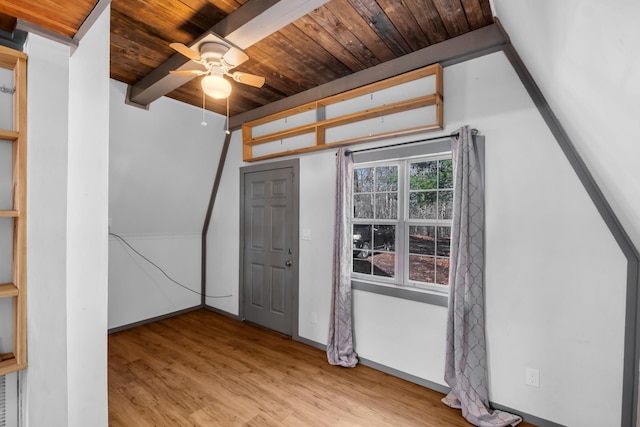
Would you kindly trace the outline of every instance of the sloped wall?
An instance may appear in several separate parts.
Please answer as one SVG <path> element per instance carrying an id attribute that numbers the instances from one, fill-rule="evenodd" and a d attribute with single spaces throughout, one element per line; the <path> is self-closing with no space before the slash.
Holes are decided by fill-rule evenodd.
<path id="1" fill-rule="evenodd" d="M 174 312 L 200 304 L 201 231 L 224 137 L 224 117 L 207 111 L 205 115 L 208 126 L 201 126 L 203 115 L 200 109 L 164 97 L 151 104 L 148 111 L 124 104 L 126 85 L 112 80 L 110 92 L 110 126 L 109 215 L 110 231 L 123 237 L 138 251 L 165 270 L 168 275 L 193 291 L 189 291 L 178 286 L 112 235 L 109 242 L 109 328 L 114 328 Z"/>
<path id="2" fill-rule="evenodd" d="M 521 0 L 494 0 L 494 13 L 500 20 L 528 69 L 593 175 L 636 247 L 640 247 L 640 197 L 640 169 L 638 163 L 640 147 L 635 136 L 640 109 L 640 57 L 637 52 L 640 45 L 640 27 L 637 22 L 640 11 L 640 3 L 632 0 L 615 0 L 610 2 L 573 0 L 558 2 L 537 2 Z"/>

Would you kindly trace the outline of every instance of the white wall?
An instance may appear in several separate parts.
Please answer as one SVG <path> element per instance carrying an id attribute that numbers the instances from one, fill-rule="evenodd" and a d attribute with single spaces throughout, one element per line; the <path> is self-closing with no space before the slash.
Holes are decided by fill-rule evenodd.
<path id="1" fill-rule="evenodd" d="M 85 35 L 70 60 L 69 87 L 69 117 L 67 223 L 67 320 L 68 342 L 67 361 L 68 371 L 69 415 L 68 426 L 108 426 L 107 395 L 107 289 L 108 251 L 107 222 L 108 218 L 109 94 L 110 7 L 107 7 Z"/>
<path id="2" fill-rule="evenodd" d="M 28 224 L 27 246 L 28 306 L 28 369 L 19 373 L 22 426 L 107 426 L 106 352 L 107 216 L 109 13 L 107 9 L 90 30 L 72 58 L 68 47 L 33 34 L 29 35 L 25 50 L 28 55 Z"/>
<path id="3" fill-rule="evenodd" d="M 316 342 L 326 344 L 328 333 L 329 311 L 331 296 L 333 233 L 335 209 L 335 150 L 330 150 L 311 156 L 305 156 L 300 159 L 300 229 L 311 230 L 311 240 L 300 240 L 299 299 L 299 335 Z M 318 319 L 317 323 L 313 322 L 314 317 Z"/>
<path id="4" fill-rule="evenodd" d="M 445 130 L 440 134 L 447 134 L 468 123 L 486 135 L 486 245 L 486 287 L 490 398 L 497 403 L 561 424 L 587 426 L 616 425 L 620 418 L 626 267 L 624 258 L 502 52 L 445 68 Z M 354 291 L 354 320 L 356 351 L 364 358 L 435 383 L 443 384 L 446 308 Z M 300 242 L 300 296 L 299 333 L 303 338 L 326 344 L 330 297 L 335 157 L 332 151 L 301 156 L 300 229 L 311 228 L 312 240 Z M 216 205 L 208 242 L 237 237 L 238 217 L 238 167 L 242 165 L 238 134 L 233 147 L 221 187 L 225 193 Z M 223 283 L 209 276 L 208 286 L 237 294 L 238 251 L 234 250 L 207 258 L 209 271 L 231 271 Z M 540 389 L 524 385 L 525 367 L 540 369 Z M 319 323 L 312 323 L 312 312 L 317 314 Z M 228 311 L 237 314 L 237 304 Z M 585 406 L 594 410 L 586 414 Z"/>
<path id="5" fill-rule="evenodd" d="M 168 98 L 162 98 L 151 104 L 148 111 L 125 104 L 126 85 L 112 80 L 110 87 L 109 209 L 110 231 L 124 237 L 133 247 L 162 268 L 175 280 L 197 292 L 201 291 L 201 233 L 210 194 L 224 137 L 224 117 L 207 111 L 206 116 L 207 126 L 201 126 L 202 110 Z M 181 288 L 112 236 L 109 240 L 109 327 L 114 328 L 199 305 L 200 296 Z"/>
<path id="6" fill-rule="evenodd" d="M 126 235 L 125 238 L 131 245 L 158 265 L 172 278 L 196 292 L 190 292 L 173 283 L 160 271 L 136 254 L 119 240 L 113 237 L 109 238 L 109 263 L 110 267 L 109 280 L 109 324 L 110 328 L 126 325 L 174 312 L 200 304 L 201 283 L 200 279 L 201 261 L 201 237 L 197 235 L 142 236 Z"/>
<path id="7" fill-rule="evenodd" d="M 640 223 L 637 219 L 640 215 L 640 170 L 637 159 L 640 154 L 640 147 L 635 141 L 636 123 L 640 113 L 640 79 L 640 56 L 637 51 L 640 44 L 640 27 L 636 24 L 640 13 L 640 3 L 634 0 L 617 0 L 606 2 L 595 0 L 573 0 L 558 2 L 542 2 L 522 0 L 494 0 L 494 14 L 498 16 L 527 67 L 584 160 L 636 246 L 640 248 Z"/>
<path id="8" fill-rule="evenodd" d="M 28 369 L 20 374 L 25 425 L 66 426 L 68 421 L 67 343 L 67 189 L 69 113 L 69 47 L 31 34 L 24 49 L 28 55 L 28 128 L 27 179 L 28 185 L 27 200 L 28 214 L 27 218 L 28 336 Z"/>

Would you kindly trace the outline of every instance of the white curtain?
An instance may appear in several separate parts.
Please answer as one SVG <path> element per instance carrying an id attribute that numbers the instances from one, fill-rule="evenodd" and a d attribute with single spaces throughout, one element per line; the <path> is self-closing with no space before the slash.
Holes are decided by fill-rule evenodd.
<path id="1" fill-rule="evenodd" d="M 345 148 L 339 148 L 336 157 L 337 176 L 336 183 L 336 203 L 334 235 L 332 296 L 327 354 L 329 364 L 347 367 L 355 367 L 358 362 L 353 343 L 352 318 L 352 307 L 351 272 L 352 242 L 349 221 L 351 216 L 352 196 L 353 162 L 351 154 L 345 155 Z"/>
<path id="2" fill-rule="evenodd" d="M 484 315 L 484 201 L 479 158 L 477 148 L 469 126 L 465 126 L 452 135 L 452 152 L 454 171 L 454 195 L 449 284 L 450 290 L 448 313 L 446 352 L 445 380 L 452 390 L 442 401 L 449 406 L 460 409 L 465 419 L 476 426 L 515 426 L 521 421 L 520 417 L 502 411 L 490 409 L 488 396 Z"/>

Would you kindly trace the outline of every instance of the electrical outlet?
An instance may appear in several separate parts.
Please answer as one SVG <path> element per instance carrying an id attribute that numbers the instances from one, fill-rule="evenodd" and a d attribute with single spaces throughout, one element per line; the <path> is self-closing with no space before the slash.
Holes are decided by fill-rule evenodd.
<path id="1" fill-rule="evenodd" d="M 318 319 L 317 312 L 312 312 L 311 315 L 311 321 L 313 324 L 317 324 L 318 323 Z"/>
<path id="2" fill-rule="evenodd" d="M 540 381 L 539 374 L 539 370 L 537 369 L 529 368 L 525 368 L 525 384 L 534 387 L 538 387 L 540 386 L 539 379 Z"/>

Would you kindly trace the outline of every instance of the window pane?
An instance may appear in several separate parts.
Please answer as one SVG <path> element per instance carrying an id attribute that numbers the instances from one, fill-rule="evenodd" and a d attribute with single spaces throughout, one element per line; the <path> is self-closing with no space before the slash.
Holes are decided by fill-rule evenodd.
<path id="1" fill-rule="evenodd" d="M 395 249 L 395 225 L 380 225 L 358 224 L 353 224 L 353 246 L 354 254 L 361 258 L 365 258 L 371 255 L 372 249 L 388 252 L 393 252 Z"/>
<path id="2" fill-rule="evenodd" d="M 374 225 L 373 230 L 374 230 L 373 249 L 380 250 L 392 252 L 395 251 L 395 225 Z"/>
<path id="3" fill-rule="evenodd" d="M 373 219 L 373 194 L 355 194 L 354 197 L 354 218 L 364 218 Z"/>
<path id="4" fill-rule="evenodd" d="M 353 272 L 358 273 L 382 277 L 386 277 L 391 278 L 395 277 L 395 254 L 391 253 L 381 253 L 371 256 L 365 259 L 357 258 L 354 254 L 353 263 Z"/>
<path id="5" fill-rule="evenodd" d="M 411 192 L 409 196 L 409 219 L 437 219 L 437 192 L 433 191 L 428 192 Z"/>
<path id="6" fill-rule="evenodd" d="M 452 219 L 453 197 L 453 191 L 438 191 L 438 219 Z"/>
<path id="7" fill-rule="evenodd" d="M 372 226 L 367 224 L 353 224 L 353 250 L 354 256 L 360 258 L 364 258 L 368 257 L 371 253 L 371 230 Z"/>
<path id="8" fill-rule="evenodd" d="M 450 258 L 436 258 L 436 279 L 435 283 L 442 285 L 448 285 L 449 274 L 449 270 Z"/>
<path id="9" fill-rule="evenodd" d="M 450 254 L 451 227 L 439 226 L 441 227 L 437 227 L 437 255 L 449 258 Z"/>
<path id="10" fill-rule="evenodd" d="M 354 170 L 354 176 L 353 178 L 354 182 L 354 193 L 373 192 L 373 168 L 358 168 Z"/>
<path id="11" fill-rule="evenodd" d="M 446 160 L 440 160 L 438 163 L 439 172 L 438 181 L 438 189 L 446 189 L 453 188 L 453 174 L 452 159 Z"/>
<path id="12" fill-rule="evenodd" d="M 435 283 L 443 285 L 448 285 L 449 273 L 449 264 L 451 232 L 451 227 L 439 226 L 437 229 L 437 242 L 436 246 L 437 248 L 436 269 L 436 278 Z"/>
<path id="13" fill-rule="evenodd" d="M 435 255 L 436 231 L 434 226 L 409 226 L 409 250 L 410 254 Z"/>
<path id="14" fill-rule="evenodd" d="M 398 213 L 397 193 L 383 193 L 375 195 L 375 218 L 380 219 L 397 219 Z"/>
<path id="15" fill-rule="evenodd" d="M 437 189 L 437 169 L 438 161 L 428 161 L 426 162 L 410 163 L 410 190 L 418 190 Z"/>
<path id="16" fill-rule="evenodd" d="M 391 253 L 377 253 L 372 257 L 370 258 L 373 263 L 373 275 L 377 276 L 388 277 L 395 277 L 395 254 Z"/>
<path id="17" fill-rule="evenodd" d="M 371 275 L 372 274 L 371 270 L 372 266 L 371 262 L 365 259 L 361 259 L 357 257 L 355 252 L 354 250 L 353 267 L 353 272 L 358 273 Z"/>
<path id="18" fill-rule="evenodd" d="M 395 277 L 395 263 L 396 261 L 394 252 L 395 248 L 395 225 L 365 224 L 353 224 L 353 272 L 384 277 Z"/>
<path id="19" fill-rule="evenodd" d="M 376 167 L 376 192 L 393 191 L 398 191 L 398 170 L 397 166 L 386 166 L 382 167 Z"/>
<path id="20" fill-rule="evenodd" d="M 435 283 L 434 271 L 435 259 L 434 257 L 418 255 L 409 255 L 409 278 L 410 280 L 428 283 Z"/>

